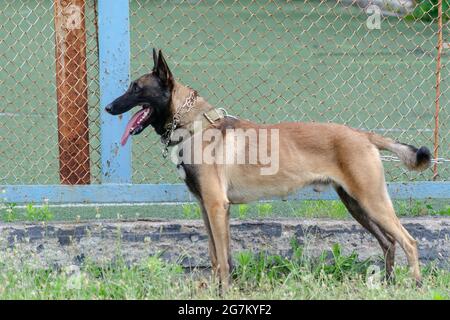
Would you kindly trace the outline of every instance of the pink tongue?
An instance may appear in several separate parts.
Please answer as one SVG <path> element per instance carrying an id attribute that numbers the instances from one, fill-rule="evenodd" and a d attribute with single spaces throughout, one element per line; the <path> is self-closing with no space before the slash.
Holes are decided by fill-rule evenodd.
<path id="1" fill-rule="evenodd" d="M 137 127 L 137 123 L 142 114 L 144 113 L 146 109 L 142 109 L 135 114 L 132 117 L 129 121 L 122 136 L 121 140 L 121 144 L 123 147 L 126 143 L 130 135 L 131 131 L 131 129 L 133 129 Z"/>

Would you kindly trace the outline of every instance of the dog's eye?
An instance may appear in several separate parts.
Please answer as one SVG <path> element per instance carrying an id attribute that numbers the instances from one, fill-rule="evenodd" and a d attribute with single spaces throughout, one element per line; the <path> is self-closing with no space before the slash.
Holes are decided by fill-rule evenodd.
<path id="1" fill-rule="evenodd" d="M 133 93 L 139 93 L 141 89 L 135 82 L 133 85 Z"/>

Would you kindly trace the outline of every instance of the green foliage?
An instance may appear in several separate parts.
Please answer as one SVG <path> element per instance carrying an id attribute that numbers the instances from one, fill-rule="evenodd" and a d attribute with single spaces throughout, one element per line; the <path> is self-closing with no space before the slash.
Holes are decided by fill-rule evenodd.
<path id="1" fill-rule="evenodd" d="M 257 205 L 258 215 L 260 217 L 267 217 L 273 214 L 273 207 L 271 203 L 260 203 Z"/>
<path id="2" fill-rule="evenodd" d="M 51 221 L 54 217 L 53 213 L 51 212 L 48 204 L 46 203 L 39 207 L 35 207 L 32 203 L 28 204 L 25 208 L 24 214 L 18 211 L 16 203 L 7 203 L 4 207 L 1 213 L 2 220 L 5 222 L 12 222 L 20 220 L 31 221 Z"/>
<path id="3" fill-rule="evenodd" d="M 200 207 L 196 204 L 183 204 L 182 207 L 183 218 L 188 219 L 200 219 L 201 217 L 201 211 Z"/>
<path id="4" fill-rule="evenodd" d="M 396 284 L 381 283 L 376 287 L 369 287 L 366 278 L 367 262 L 359 260 L 355 254 L 343 255 L 339 245 L 334 245 L 331 252 L 327 252 L 317 259 L 309 259 L 300 245 L 293 239 L 292 244 L 292 258 L 288 259 L 279 255 L 257 254 L 242 252 L 237 255 L 237 266 L 233 274 L 233 286 L 224 295 L 220 295 L 216 278 L 202 270 L 191 270 L 187 273 L 179 264 L 163 261 L 160 256 L 153 256 L 131 265 L 121 258 L 116 259 L 112 262 L 100 265 L 87 260 L 81 267 L 72 266 L 64 267 L 60 270 L 52 269 L 39 269 L 33 261 L 26 262 L 18 252 L 16 257 L 14 251 L 5 251 L 0 257 L 0 300 L 7 299 L 219 299 L 334 299 L 449 299 L 450 273 L 445 269 L 440 269 L 435 266 L 427 266 L 423 271 L 423 286 L 419 290 L 414 284 L 406 267 L 395 268 Z"/>
<path id="5" fill-rule="evenodd" d="M 410 20 L 419 20 L 427 22 L 436 22 L 438 17 L 438 0 L 420 0 L 417 5 L 413 12 L 406 16 L 405 15 L 405 19 Z M 443 22 L 450 20 L 450 0 L 442 0 Z"/>
<path id="6" fill-rule="evenodd" d="M 450 216 L 450 205 L 440 205 L 436 206 L 426 201 L 416 200 L 412 200 L 410 201 L 397 201 L 396 206 L 396 210 L 399 216 L 412 216 L 414 217 L 419 216 L 436 216 L 434 215 Z"/>
<path id="7" fill-rule="evenodd" d="M 430 204 L 425 204 L 425 206 L 428 210 L 427 214 L 428 213 L 430 215 L 435 215 L 450 216 L 450 205 L 447 205 L 441 208 L 437 209 L 436 209 Z"/>
<path id="8" fill-rule="evenodd" d="M 49 221 L 53 219 L 53 214 L 50 210 L 48 204 L 45 204 L 41 207 L 36 207 L 32 205 L 34 204 L 28 204 L 26 207 L 26 216 L 27 220 L 32 221 Z"/>
<path id="9" fill-rule="evenodd" d="M 354 274 L 365 276 L 367 269 L 372 262 L 368 259 L 360 261 L 356 252 L 354 252 L 349 255 L 343 255 L 340 246 L 336 243 L 331 249 L 331 258 L 330 252 L 324 251 L 318 259 L 311 260 L 305 257 L 303 249 L 296 241 L 291 241 L 292 258 L 288 258 L 277 255 L 269 255 L 264 253 L 254 254 L 247 252 L 241 252 L 236 256 L 237 266 L 234 273 L 234 278 L 239 281 L 260 283 L 262 281 L 278 281 L 287 276 L 298 277 L 304 272 L 312 275 L 317 278 L 327 276 L 339 281 L 343 280 L 345 275 Z"/>
<path id="10" fill-rule="evenodd" d="M 245 204 L 242 204 L 238 205 L 238 215 L 239 219 L 245 219 L 249 216 L 248 215 L 250 209 L 249 205 Z"/>
<path id="11" fill-rule="evenodd" d="M 4 209 L 2 213 L 2 220 L 6 222 L 12 222 L 18 219 L 18 215 L 15 209 L 16 207 L 16 203 L 7 203 L 4 207 Z"/>
<path id="12" fill-rule="evenodd" d="M 367 259 L 362 261 L 360 261 L 356 252 L 352 252 L 351 254 L 346 256 L 342 255 L 341 248 L 339 244 L 334 244 L 331 251 L 332 253 L 332 259 L 330 264 L 327 258 L 323 252 L 320 257 L 319 262 L 315 270 L 315 274 L 319 274 L 323 272 L 328 275 L 332 275 L 336 280 L 342 280 L 346 273 L 366 274 L 367 269 L 371 262 L 371 261 Z"/>
<path id="13" fill-rule="evenodd" d="M 438 211 L 438 213 L 439 215 L 450 216 L 450 205 L 447 205 L 446 207 Z"/>
<path id="14" fill-rule="evenodd" d="M 437 292 L 436 291 L 433 295 L 432 299 L 435 300 L 447 300 L 449 299 L 449 295 L 444 293 Z"/>
<path id="15" fill-rule="evenodd" d="M 343 219 L 347 218 L 349 215 L 346 208 L 342 202 L 337 200 L 328 201 L 326 200 L 309 200 L 303 201 L 299 209 L 296 210 L 295 214 L 297 216 L 309 218 L 324 217 L 328 218 Z"/>

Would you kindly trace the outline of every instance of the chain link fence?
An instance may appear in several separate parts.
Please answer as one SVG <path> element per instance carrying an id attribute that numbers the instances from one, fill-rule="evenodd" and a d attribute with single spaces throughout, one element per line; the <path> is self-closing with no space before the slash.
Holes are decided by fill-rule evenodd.
<path id="1" fill-rule="evenodd" d="M 54 1 L 28 1 L 0 0 L 0 7 L 0 160 L 0 184 L 60 184 L 59 171 L 57 93 L 56 82 L 56 64 L 60 57 L 55 52 L 55 14 Z M 89 123 L 91 183 L 99 183 L 99 135 L 98 60 L 95 1 L 87 0 L 82 17 L 86 25 L 85 56 L 81 60 L 65 62 L 73 65 L 74 72 L 81 72 L 77 64 L 85 64 L 87 85 L 88 113 L 83 115 L 86 119 L 82 119 L 77 115 L 65 119 L 70 124 L 77 120 Z M 72 99 L 79 100 L 81 93 L 65 90 L 60 98 L 68 100 Z M 73 150 L 73 153 L 86 152 L 83 150 Z M 77 141 L 72 141 L 73 147 L 77 146 Z M 71 43 L 65 43 L 69 49 Z M 77 83 L 71 83 L 75 88 Z"/>
<path id="2" fill-rule="evenodd" d="M 407 21 L 401 17 L 381 15 L 378 28 L 369 29 L 369 15 L 357 5 L 335 1 L 155 1 L 138 0 L 132 2 L 131 22 L 133 78 L 147 72 L 151 66 L 150 50 L 154 46 L 164 49 L 176 78 L 198 90 L 215 106 L 225 108 L 234 115 L 262 122 L 291 121 L 332 121 L 379 132 L 405 142 L 433 147 L 437 30 L 437 22 Z M 144 137 L 133 140 L 134 180 L 138 184 L 147 181 L 176 181 L 176 176 L 168 173 L 173 171 L 160 157 L 158 141 L 153 132 L 146 131 Z M 449 158 L 449 111 L 446 107 L 449 97 L 447 68 L 449 56 L 446 52 L 442 58 L 440 155 Z M 398 162 L 385 162 L 387 179 L 392 181 L 429 180 L 433 175 L 431 170 L 420 175 L 408 172 Z M 439 165 L 439 179 L 448 179 L 448 165 Z M 444 30 L 444 39 L 448 39 L 448 24 Z"/>
<path id="3" fill-rule="evenodd" d="M 172 1 L 130 0 L 131 54 L 131 77 L 136 78 L 152 69 L 151 48 L 162 48 L 176 78 L 196 89 L 213 105 L 224 108 L 234 115 L 260 122 L 295 121 L 331 121 L 378 132 L 407 143 L 427 146 L 432 150 L 434 145 L 436 68 L 438 36 L 438 25 L 435 20 L 405 20 L 403 10 L 410 10 L 417 4 L 404 0 L 401 7 L 372 7 L 372 11 L 364 10 L 371 1 L 253 1 L 247 0 Z M 22 1 L 0 0 L 0 15 L 0 159 L 1 184 L 59 184 L 57 89 L 56 82 L 54 1 Z M 87 65 L 90 183 L 100 183 L 98 51 L 96 23 L 96 0 L 87 0 L 85 9 L 86 37 L 86 56 L 82 62 Z M 162 159 L 159 139 L 151 129 L 133 139 L 133 183 L 169 183 L 180 182 L 171 163 Z M 444 48 L 441 59 L 441 88 L 439 122 L 439 158 L 450 159 L 449 62 L 449 50 Z M 395 161 L 385 161 L 388 181 L 430 180 L 434 176 L 431 169 L 421 174 L 410 173 Z M 450 173 L 448 161 L 438 164 L 438 180 L 448 180 Z M 443 29 L 444 43 L 449 40 L 449 24 L 445 23 Z"/>

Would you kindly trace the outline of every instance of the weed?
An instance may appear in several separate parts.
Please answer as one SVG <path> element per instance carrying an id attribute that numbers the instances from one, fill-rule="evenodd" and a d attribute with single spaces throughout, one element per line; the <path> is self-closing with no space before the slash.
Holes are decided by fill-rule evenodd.
<path id="1" fill-rule="evenodd" d="M 6 203 L 4 206 L 4 211 L 2 215 L 2 220 L 5 222 L 12 222 L 17 220 L 18 219 L 18 215 L 16 211 L 16 203 Z"/>
<path id="2" fill-rule="evenodd" d="M 253 282 L 260 283 L 262 280 L 271 282 L 278 281 L 287 276 L 298 277 L 303 273 L 307 273 L 312 274 L 315 278 L 319 278 L 323 276 L 334 279 L 341 282 L 347 274 L 365 276 L 368 267 L 374 262 L 369 260 L 359 260 L 358 254 L 354 252 L 348 255 L 343 255 L 338 244 L 333 245 L 330 258 L 330 252 L 325 251 L 316 259 L 309 259 L 304 256 L 303 248 L 294 241 L 292 241 L 292 257 L 288 258 L 277 255 L 270 255 L 263 253 L 254 254 L 244 251 L 236 255 L 237 266 L 233 275 L 236 280 L 242 282 Z"/>
<path id="3" fill-rule="evenodd" d="M 314 270 L 314 274 L 318 275 L 322 273 L 322 272 L 328 275 L 330 275 L 337 280 L 342 280 L 345 274 L 350 273 L 359 274 L 361 275 L 366 274 L 368 266 L 374 263 L 368 259 L 366 260 L 359 260 L 357 252 L 353 252 L 349 255 L 342 255 L 341 248 L 339 244 L 334 244 L 331 250 L 332 256 L 332 260 L 330 264 L 327 258 L 326 252 L 322 253 L 316 266 Z"/>
<path id="4" fill-rule="evenodd" d="M 258 216 L 263 218 L 272 215 L 273 211 L 273 207 L 271 203 L 259 203 L 258 205 L 257 203 Z"/>
<path id="5" fill-rule="evenodd" d="M 53 213 L 51 212 L 47 203 L 46 203 L 41 207 L 36 207 L 32 204 L 28 204 L 26 207 L 26 216 L 27 220 L 32 221 L 49 221 L 53 219 Z"/>
<path id="6" fill-rule="evenodd" d="M 183 217 L 187 219 L 200 219 L 201 217 L 201 211 L 200 207 L 196 204 L 184 204 L 183 203 L 182 208 Z"/>
<path id="7" fill-rule="evenodd" d="M 245 219 L 249 216 L 248 215 L 250 209 L 249 205 L 245 204 L 242 204 L 238 205 L 238 218 L 241 219 Z"/>

